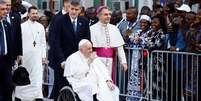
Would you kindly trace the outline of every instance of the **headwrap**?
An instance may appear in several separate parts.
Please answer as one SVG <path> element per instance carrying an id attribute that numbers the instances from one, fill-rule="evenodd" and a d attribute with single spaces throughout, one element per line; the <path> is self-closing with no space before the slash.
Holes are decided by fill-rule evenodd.
<path id="1" fill-rule="evenodd" d="M 144 19 L 145 20 L 146 20 L 151 23 L 151 18 L 147 15 L 141 15 L 140 20 Z"/>

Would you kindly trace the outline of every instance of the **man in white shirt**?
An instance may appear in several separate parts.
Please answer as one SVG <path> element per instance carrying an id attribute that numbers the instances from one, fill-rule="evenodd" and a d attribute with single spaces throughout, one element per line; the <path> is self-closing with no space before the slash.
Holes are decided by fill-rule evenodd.
<path id="1" fill-rule="evenodd" d="M 114 58 L 117 52 L 118 55 L 121 63 L 124 70 L 125 72 L 127 69 L 127 64 L 124 49 L 123 50 L 124 41 L 117 27 L 111 24 L 109 24 L 110 20 L 111 17 L 110 12 L 108 8 L 104 6 L 102 6 L 97 9 L 97 13 L 99 20 L 100 21 L 90 27 L 91 35 L 91 40 L 93 44 L 93 46 L 98 55 L 104 63 L 112 76 L 112 80 L 115 81 L 115 73 L 117 68 L 114 65 Z"/>
<path id="2" fill-rule="evenodd" d="M 76 52 L 69 56 L 66 61 L 64 71 L 64 75 L 68 80 L 71 85 L 72 85 L 73 89 L 78 95 L 82 101 L 93 101 L 93 95 L 97 94 L 97 97 L 96 97 L 98 101 L 119 101 L 119 90 L 113 83 L 109 75 L 109 73 L 105 66 L 95 53 L 96 52 L 92 52 L 92 45 L 90 41 L 86 39 L 82 39 L 79 43 L 79 51 Z"/>
<path id="3" fill-rule="evenodd" d="M 29 77 L 31 82 L 31 84 L 26 86 L 16 86 L 15 93 L 15 97 L 18 99 L 29 101 L 35 100 L 36 98 L 36 101 L 42 101 L 43 96 L 42 91 L 42 81 L 43 69 L 42 65 L 46 60 L 46 48 L 45 31 L 44 26 L 37 22 L 38 16 L 38 12 L 36 7 L 33 6 L 28 9 L 28 13 L 29 19 L 25 22 L 21 24 L 22 32 L 22 38 L 23 50 L 22 65 L 26 68 L 29 73 Z"/>

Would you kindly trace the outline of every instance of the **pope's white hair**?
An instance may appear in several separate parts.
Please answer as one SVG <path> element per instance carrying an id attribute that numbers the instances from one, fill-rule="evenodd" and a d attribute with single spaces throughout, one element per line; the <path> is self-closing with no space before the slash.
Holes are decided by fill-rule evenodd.
<path id="1" fill-rule="evenodd" d="M 83 48 L 81 47 L 87 43 L 87 42 L 91 42 L 87 39 L 83 39 L 79 42 L 78 47 L 80 51 L 80 48 Z"/>

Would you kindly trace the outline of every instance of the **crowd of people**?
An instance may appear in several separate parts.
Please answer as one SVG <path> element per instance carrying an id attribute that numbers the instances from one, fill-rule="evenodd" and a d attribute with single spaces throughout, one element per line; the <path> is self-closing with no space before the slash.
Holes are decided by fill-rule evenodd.
<path id="1" fill-rule="evenodd" d="M 15 101 L 31 100 L 43 101 L 44 95 L 56 100 L 61 89 L 65 86 L 70 85 L 82 101 L 104 101 L 110 97 L 111 101 L 118 101 L 118 88 L 115 84 L 117 72 L 115 61 L 115 56 L 117 55 L 123 71 L 127 71 L 128 67 L 126 58 L 127 54 L 126 48 L 142 48 L 146 49 L 150 52 L 154 50 L 163 50 L 201 53 L 201 9 L 194 13 L 187 4 L 181 4 L 169 3 L 163 6 L 159 5 L 154 5 L 152 11 L 149 7 L 145 6 L 140 10 L 135 7 L 130 7 L 125 11 L 126 16 L 123 17 L 124 12 L 117 10 L 111 12 L 109 8 L 105 6 L 84 8 L 81 4 L 81 0 L 63 0 L 63 9 L 56 14 L 46 11 L 39 17 L 37 7 L 32 6 L 27 9 L 27 17 L 22 18 L 21 14 L 26 13 L 26 8 L 22 7 L 22 0 L 0 0 L 0 19 L 1 23 L 0 28 L 0 95 L 0 101 L 12 101 L 12 95 L 15 97 Z M 12 80 L 12 69 L 16 64 L 23 65 L 29 73 L 29 78 L 31 82 L 29 85 L 21 86 L 13 85 Z M 44 81 L 43 72 L 51 69 L 54 70 L 54 75 L 48 75 L 54 78 L 53 90 L 43 92 L 44 88 L 42 85 Z M 132 89 L 139 80 L 131 75 L 127 90 L 129 95 L 138 96 L 137 89 Z M 134 51 L 132 54 L 133 60 L 139 60 Z M 139 69 L 131 70 L 131 74 L 135 74 Z M 133 62 L 132 64 L 133 68 L 137 68 Z M 44 65 L 47 67 L 44 70 Z"/>

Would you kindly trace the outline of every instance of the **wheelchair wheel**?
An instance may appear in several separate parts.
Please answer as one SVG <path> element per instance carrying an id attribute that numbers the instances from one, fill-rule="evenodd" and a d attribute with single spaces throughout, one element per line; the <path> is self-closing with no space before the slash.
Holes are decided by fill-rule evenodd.
<path id="1" fill-rule="evenodd" d="M 63 87 L 60 91 L 60 93 L 58 97 L 57 101 L 78 101 L 76 98 L 76 96 L 74 92 L 71 87 L 67 86 Z"/>

